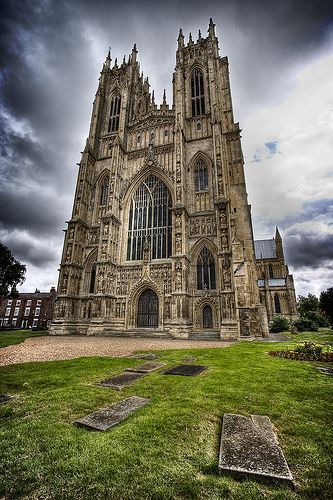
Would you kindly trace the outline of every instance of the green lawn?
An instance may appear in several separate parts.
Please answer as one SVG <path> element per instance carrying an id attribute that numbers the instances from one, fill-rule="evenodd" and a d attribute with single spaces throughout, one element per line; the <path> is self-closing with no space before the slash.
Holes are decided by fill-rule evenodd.
<path id="1" fill-rule="evenodd" d="M 48 333 L 44 330 L 35 331 L 29 330 L 13 330 L 9 331 L 0 331 L 0 348 L 8 346 L 14 344 L 18 344 L 30 337 L 42 336 Z"/>
<path id="2" fill-rule="evenodd" d="M 168 376 L 154 372 L 121 391 L 98 387 L 94 383 L 139 362 L 130 358 L 84 358 L 73 360 L 15 365 L 0 368 L 0 391 L 17 396 L 17 400 L 0 408 L 0 497 L 34 499 L 172 500 L 183 499 L 290 499 L 309 498 L 322 500 L 331 498 L 332 409 L 331 402 L 332 378 L 317 371 L 313 363 L 270 357 L 267 351 L 287 348 L 285 343 L 240 342 L 224 349 L 174 350 L 160 352 L 160 360 L 171 367 L 187 356 L 197 356 L 197 363 L 206 365 L 210 368 L 196 378 Z M 251 481 L 239 481 L 217 475 L 217 466 L 222 417 L 224 413 L 255 414 L 268 415 L 276 428 L 279 440 L 298 486 L 297 492 L 275 484 L 262 484 Z M 109 405 L 131 395 L 148 397 L 151 403 L 117 426 L 104 433 L 93 432 L 73 426 L 72 421 L 95 410 Z M 321 332 L 332 341 L 332 334 Z"/>

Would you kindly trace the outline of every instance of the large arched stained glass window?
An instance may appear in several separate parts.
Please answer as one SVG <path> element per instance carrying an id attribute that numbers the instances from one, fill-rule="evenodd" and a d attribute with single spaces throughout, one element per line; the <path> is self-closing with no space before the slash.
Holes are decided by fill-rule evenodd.
<path id="1" fill-rule="evenodd" d="M 199 160 L 196 165 L 194 173 L 195 177 L 195 191 L 198 192 L 204 191 L 208 189 L 208 172 L 206 164 L 201 160 Z"/>
<path id="2" fill-rule="evenodd" d="M 192 73 L 191 78 L 191 92 L 192 112 L 192 116 L 199 116 L 205 114 L 205 109 L 204 86 L 204 82 L 203 75 L 202 71 L 196 68 Z"/>
<path id="3" fill-rule="evenodd" d="M 108 132 L 115 132 L 117 131 L 119 127 L 120 109 L 121 101 L 121 97 L 119 94 L 115 94 L 112 99 L 111 103 L 110 114 L 108 130 Z"/>
<path id="4" fill-rule="evenodd" d="M 171 212 L 172 200 L 168 189 L 162 181 L 153 175 L 149 175 L 133 195 L 130 206 L 129 215 L 128 233 L 127 260 L 143 260 L 144 249 L 149 248 L 151 259 L 168 258 L 171 254 L 172 230 L 172 216 Z"/>
<path id="5" fill-rule="evenodd" d="M 198 257 L 197 264 L 197 287 L 199 290 L 206 289 L 216 289 L 215 270 L 215 262 L 213 257 L 210 251 L 205 247 L 201 251 Z"/>

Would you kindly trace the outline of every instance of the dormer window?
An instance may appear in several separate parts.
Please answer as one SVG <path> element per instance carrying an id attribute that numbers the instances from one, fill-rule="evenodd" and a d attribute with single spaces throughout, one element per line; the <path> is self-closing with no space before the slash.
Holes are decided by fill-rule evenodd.
<path id="1" fill-rule="evenodd" d="M 192 117 L 199 116 L 205 114 L 205 108 L 204 87 L 203 74 L 201 70 L 195 68 L 191 76 L 191 91 L 192 113 Z"/>
<path id="2" fill-rule="evenodd" d="M 112 99 L 111 101 L 110 116 L 109 121 L 108 132 L 114 132 L 118 131 L 119 126 L 120 112 L 121 101 L 121 97 L 119 94 L 115 94 Z"/>

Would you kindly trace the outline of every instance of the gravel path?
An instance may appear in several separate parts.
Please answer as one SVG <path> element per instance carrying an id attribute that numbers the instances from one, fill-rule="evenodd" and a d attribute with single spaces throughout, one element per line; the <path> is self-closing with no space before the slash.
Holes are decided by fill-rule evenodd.
<path id="1" fill-rule="evenodd" d="M 169 339 L 124 338 L 114 337 L 89 337 L 55 336 L 41 337 L 29 338 L 20 344 L 8 346 L 0 349 L 0 366 L 22 363 L 40 361 L 64 360 L 82 357 L 95 356 L 108 356 L 117 357 L 130 355 L 137 351 L 172 349 L 220 348 L 227 347 L 234 342 L 220 341 L 200 341 Z"/>

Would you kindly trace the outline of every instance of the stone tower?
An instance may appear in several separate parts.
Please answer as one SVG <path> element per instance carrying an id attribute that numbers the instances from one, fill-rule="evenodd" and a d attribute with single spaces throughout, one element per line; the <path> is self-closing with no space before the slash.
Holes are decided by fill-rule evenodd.
<path id="1" fill-rule="evenodd" d="M 203 38 L 200 33 L 195 43 L 190 35 L 187 45 L 180 29 L 173 82 L 173 107 L 168 106 L 164 92 L 163 103 L 157 106 L 147 78 L 141 74 L 135 44 L 129 59 L 118 66 L 117 58 L 112 66 L 110 52 L 103 66 L 93 107 L 89 136 L 80 163 L 72 216 L 66 232 L 60 272 L 55 318 L 52 329 L 54 334 L 137 334 L 188 338 L 199 334 L 224 339 L 236 339 L 242 336 L 264 336 L 268 333 L 266 308 L 260 305 L 250 208 L 247 199 L 239 124 L 234 122 L 229 79 L 228 59 L 220 56 L 214 23 L 210 20 L 207 38 Z"/>

